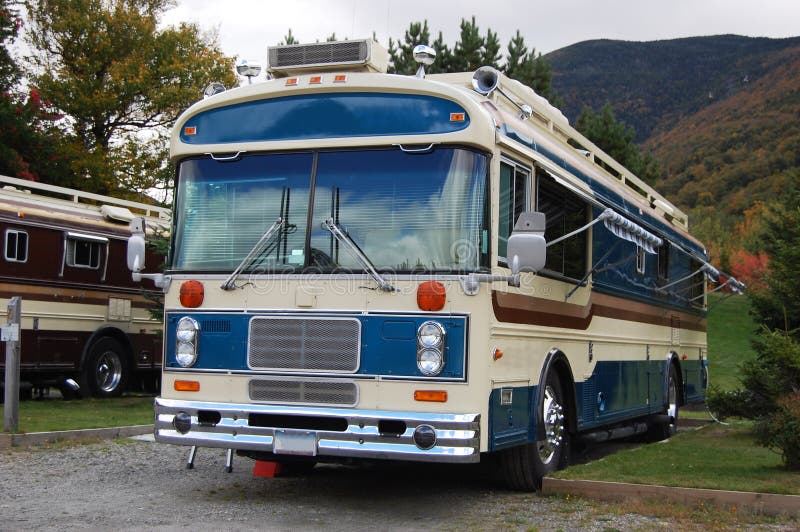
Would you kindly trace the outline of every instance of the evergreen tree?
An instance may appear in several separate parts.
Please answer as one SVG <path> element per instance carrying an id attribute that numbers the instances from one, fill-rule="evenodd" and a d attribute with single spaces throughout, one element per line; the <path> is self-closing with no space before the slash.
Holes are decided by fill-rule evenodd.
<path id="1" fill-rule="evenodd" d="M 446 73 L 452 71 L 453 53 L 444 41 L 442 33 L 440 30 L 437 39 L 433 42 L 432 46 L 436 51 L 436 58 L 433 64 L 425 70 L 431 73 Z"/>
<path id="2" fill-rule="evenodd" d="M 293 34 L 291 28 L 289 28 L 287 33 L 284 37 L 283 41 L 277 44 L 280 45 L 290 45 L 299 44 L 299 42 Z"/>
<path id="3" fill-rule="evenodd" d="M 783 330 L 800 339 L 800 171 L 794 169 L 789 174 L 790 189 L 785 192 L 781 203 L 773 205 L 765 220 L 765 229 L 760 243 L 769 258 L 769 266 L 763 280 L 767 288 L 763 290 L 749 290 L 748 294 L 753 304 L 753 313 L 757 320 L 772 330 Z"/>
<path id="4" fill-rule="evenodd" d="M 510 78 L 519 80 L 524 74 L 524 64 L 528 56 L 528 49 L 524 42 L 524 38 L 518 29 L 515 35 L 509 42 L 507 48 L 506 63 L 504 69 L 505 74 Z"/>
<path id="5" fill-rule="evenodd" d="M 481 35 L 473 15 L 470 22 L 463 18 L 460 25 L 460 38 L 456 43 L 454 49 L 452 65 L 453 70 L 457 72 L 462 72 L 473 71 L 482 66 L 485 56 L 485 40 Z"/>
<path id="6" fill-rule="evenodd" d="M 409 28 L 405 31 L 403 42 L 395 42 L 390 37 L 388 50 L 391 59 L 389 71 L 391 73 L 410 75 L 416 72 L 418 65 L 414 59 L 413 54 L 414 47 L 420 44 L 430 45 L 430 32 L 428 26 L 427 19 L 421 23 L 417 22 L 410 23 Z"/>
<path id="7" fill-rule="evenodd" d="M 551 65 L 534 50 L 529 51 L 518 29 L 509 43 L 505 66 L 501 69 L 502 55 L 498 34 L 487 28 L 486 37 L 482 37 L 474 16 L 469 20 L 461 19 L 459 40 L 451 50 L 444 41 L 441 30 L 431 46 L 437 51 L 436 61 L 426 69 L 426 73 L 469 72 L 486 65 L 502 70 L 507 76 L 533 88 L 537 93 L 546 98 L 554 105 L 559 106 L 561 102 L 552 91 L 551 80 Z M 391 60 L 388 72 L 409 75 L 416 73 L 418 66 L 413 57 L 413 48 L 419 44 L 430 44 L 430 33 L 427 21 L 411 23 L 402 40 L 389 39 L 389 52 Z"/>
<path id="8" fill-rule="evenodd" d="M 586 106 L 576 121 L 575 128 L 600 148 L 638 177 L 648 183 L 654 183 L 659 174 L 658 164 L 650 154 L 644 155 L 633 140 L 635 135 L 634 129 L 623 122 L 616 120 L 611 105 L 608 101 L 598 113 Z"/>
<path id="9" fill-rule="evenodd" d="M 487 65 L 499 69 L 499 61 L 502 59 L 501 46 L 497 33 L 491 31 L 491 29 L 487 29 L 487 34 L 484 40 L 482 54 L 483 56 L 481 61 L 483 65 Z"/>

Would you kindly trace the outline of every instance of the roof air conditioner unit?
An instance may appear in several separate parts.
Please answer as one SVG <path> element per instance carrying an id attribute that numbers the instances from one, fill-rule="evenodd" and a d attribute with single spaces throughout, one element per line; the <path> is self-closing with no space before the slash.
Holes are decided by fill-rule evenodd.
<path id="1" fill-rule="evenodd" d="M 353 40 L 306 44 L 294 45 L 287 45 L 268 47 L 267 58 L 268 62 L 267 71 L 274 77 L 283 77 L 310 72 L 335 71 L 386 72 L 389 58 L 387 50 L 372 39 L 366 40 Z"/>

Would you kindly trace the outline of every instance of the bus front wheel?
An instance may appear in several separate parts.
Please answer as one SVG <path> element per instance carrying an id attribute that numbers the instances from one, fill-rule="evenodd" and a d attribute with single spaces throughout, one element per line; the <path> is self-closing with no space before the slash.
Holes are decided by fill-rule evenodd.
<path id="1" fill-rule="evenodd" d="M 566 466 L 569 455 L 569 436 L 567 418 L 568 414 L 560 381 L 555 374 L 550 374 L 547 379 L 542 404 L 536 407 L 542 409 L 542 418 L 545 430 L 545 439 L 503 451 L 500 457 L 507 485 L 512 489 L 530 491 L 541 488 L 542 479 L 549 474 Z"/>

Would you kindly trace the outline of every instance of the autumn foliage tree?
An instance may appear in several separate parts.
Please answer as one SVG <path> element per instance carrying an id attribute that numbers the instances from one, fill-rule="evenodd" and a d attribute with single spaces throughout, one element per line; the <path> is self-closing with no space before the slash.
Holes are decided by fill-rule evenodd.
<path id="1" fill-rule="evenodd" d="M 73 182 L 62 184 L 100 193 L 120 195 L 126 192 L 166 186 L 172 174 L 166 164 L 168 129 L 182 111 L 201 97 L 203 88 L 212 81 L 220 81 L 228 86 L 236 84 L 232 59 L 224 57 L 213 37 L 204 34 L 196 25 L 183 23 L 177 27 L 159 28 L 159 17 L 174 4 L 171 0 L 30 0 L 26 3 L 29 19 L 28 41 L 32 50 L 30 80 L 57 111 L 64 115 L 65 152 L 71 161 Z"/>
<path id="2" fill-rule="evenodd" d="M 16 3 L 3 0 L 0 3 L 0 125 L 0 174 L 18 178 L 36 180 L 45 175 L 52 176 L 64 175 L 69 171 L 63 160 L 58 154 L 58 137 L 53 129 L 54 121 L 59 117 L 48 110 L 47 102 L 42 99 L 37 89 L 30 89 L 26 91 L 19 91 L 20 69 L 9 51 L 9 46 L 14 42 L 23 23 Z"/>

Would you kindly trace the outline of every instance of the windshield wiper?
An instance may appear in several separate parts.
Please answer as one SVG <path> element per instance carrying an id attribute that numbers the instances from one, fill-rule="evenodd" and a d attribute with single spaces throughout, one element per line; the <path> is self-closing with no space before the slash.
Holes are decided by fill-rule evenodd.
<path id="1" fill-rule="evenodd" d="M 328 230 L 339 242 L 343 244 L 348 251 L 361 265 L 364 269 L 368 271 L 373 278 L 377 283 L 380 290 L 388 292 L 393 292 L 398 290 L 381 276 L 377 271 L 372 263 L 353 240 L 334 222 L 333 218 L 328 218 L 322 223 L 322 227 Z"/>
<path id="2" fill-rule="evenodd" d="M 239 275 L 253 260 L 263 249 L 266 245 L 275 235 L 279 234 L 279 230 L 283 223 L 282 217 L 278 217 L 269 229 L 264 233 L 237 267 L 223 283 L 220 287 L 224 290 L 229 290 L 236 288 L 235 281 Z"/>

